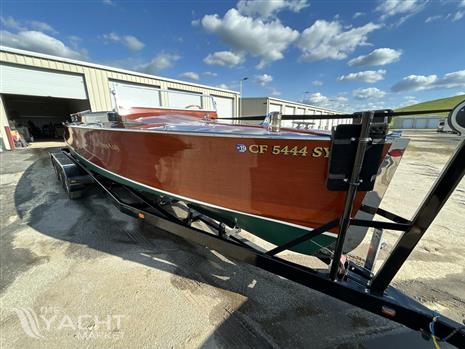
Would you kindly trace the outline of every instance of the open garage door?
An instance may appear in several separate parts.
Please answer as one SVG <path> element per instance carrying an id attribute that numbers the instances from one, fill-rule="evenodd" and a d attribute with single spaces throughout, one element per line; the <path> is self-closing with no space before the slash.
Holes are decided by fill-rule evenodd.
<path id="1" fill-rule="evenodd" d="M 90 106 L 87 100 L 63 98 L 44 97 L 19 95 L 3 94 L 2 98 L 8 121 L 11 130 L 19 133 L 23 141 L 15 145 L 18 147 L 23 146 L 22 142 L 29 143 L 37 143 L 39 141 L 62 141 L 64 129 L 62 123 L 68 119 L 70 114 L 85 110 L 89 110 Z"/>
<path id="2" fill-rule="evenodd" d="M 0 93 L 5 94 L 62 98 L 82 100 L 87 100 L 87 96 L 84 79 L 84 75 L 48 71 L 31 67 L 17 66 L 5 64 L 0 64 L 0 70 L 1 74 Z"/>
<path id="3" fill-rule="evenodd" d="M 216 106 L 218 117 L 233 117 L 234 115 L 234 100 L 231 98 L 211 95 L 216 104 Z"/>

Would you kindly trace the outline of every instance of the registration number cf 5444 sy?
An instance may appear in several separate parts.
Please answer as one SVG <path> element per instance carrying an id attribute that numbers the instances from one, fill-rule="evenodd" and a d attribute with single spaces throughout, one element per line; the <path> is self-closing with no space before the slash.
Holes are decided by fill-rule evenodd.
<path id="1" fill-rule="evenodd" d="M 254 154 L 263 154 L 270 153 L 273 155 L 298 156 L 310 156 L 315 158 L 322 157 L 329 158 L 329 147 L 315 147 L 310 149 L 306 146 L 299 146 L 277 145 L 272 146 L 266 145 L 253 144 L 248 146 L 243 144 L 239 144 L 235 146 L 237 150 L 242 153 L 248 152 Z"/>

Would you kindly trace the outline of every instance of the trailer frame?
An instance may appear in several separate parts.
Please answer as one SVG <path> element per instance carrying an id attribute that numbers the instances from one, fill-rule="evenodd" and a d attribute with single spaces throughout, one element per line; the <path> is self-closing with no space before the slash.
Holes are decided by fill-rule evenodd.
<path id="1" fill-rule="evenodd" d="M 381 208 L 362 206 L 362 210 L 387 218 L 391 222 L 371 221 L 351 218 L 350 214 L 359 182 L 360 168 L 365 153 L 369 127 L 375 115 L 374 111 L 362 114 L 362 124 L 357 151 L 347 193 L 344 214 L 340 217 L 321 226 L 300 237 L 289 241 L 271 250 L 267 251 L 252 243 L 239 234 L 238 229 L 204 215 L 185 205 L 187 217 L 181 218 L 168 209 L 179 202 L 166 200 L 155 200 L 146 194 L 115 182 L 88 169 L 66 148 L 49 155 L 59 178 L 71 199 L 78 198 L 90 183 L 94 183 L 105 192 L 120 211 L 187 240 L 206 246 L 236 260 L 247 263 L 386 318 L 421 332 L 425 338 L 435 341 L 445 341 L 460 348 L 465 348 L 465 326 L 439 314 L 409 297 L 390 285 L 394 277 L 418 243 L 465 174 L 465 139 L 461 142 L 411 220 L 406 219 Z M 330 270 L 319 270 L 291 262 L 277 256 L 279 253 L 337 226 L 340 228 L 333 254 L 318 254 L 316 257 L 328 264 Z M 374 228 L 374 233 L 364 266 L 360 266 L 348 260 L 341 252 L 347 230 L 350 225 L 369 227 Z M 372 272 L 379 247 L 383 228 L 404 232 L 389 256 L 376 274 Z M 194 221 L 201 221 L 209 226 L 214 232 L 207 232 L 193 226 Z"/>

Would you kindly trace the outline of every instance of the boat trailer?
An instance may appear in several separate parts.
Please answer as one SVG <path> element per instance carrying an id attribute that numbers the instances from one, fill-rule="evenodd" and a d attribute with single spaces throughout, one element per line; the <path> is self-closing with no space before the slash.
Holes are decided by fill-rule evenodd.
<path id="1" fill-rule="evenodd" d="M 359 114 L 361 120 L 356 151 L 347 184 L 345 206 L 342 216 L 282 245 L 267 251 L 241 236 L 240 230 L 201 214 L 182 202 L 156 198 L 115 182 L 89 170 L 66 148 L 50 154 L 51 161 L 58 177 L 71 199 L 79 198 L 88 185 L 93 183 L 105 191 L 120 211 L 182 238 L 210 248 L 236 260 L 247 263 L 401 324 L 420 332 L 426 340 L 432 339 L 437 349 L 441 340 L 460 348 L 465 348 L 465 326 L 439 314 L 416 301 L 390 285 L 395 276 L 465 175 L 465 138 L 459 145 L 410 221 L 381 208 L 362 206 L 361 210 L 384 217 L 390 221 L 365 220 L 350 218 L 355 196 L 360 183 L 360 175 L 370 136 L 370 129 L 378 112 L 371 111 Z M 327 264 L 329 270 L 321 270 L 294 263 L 276 256 L 281 252 L 336 227 L 340 228 L 334 251 L 319 254 L 315 256 Z M 347 230 L 350 225 L 374 228 L 364 267 L 360 266 L 347 259 L 342 253 Z M 376 273 L 372 270 L 380 247 L 383 228 L 404 232 L 390 254 Z M 208 226 L 206 231 L 192 225 L 199 221 Z M 184 214 L 177 214 L 173 207 L 180 209 Z"/>

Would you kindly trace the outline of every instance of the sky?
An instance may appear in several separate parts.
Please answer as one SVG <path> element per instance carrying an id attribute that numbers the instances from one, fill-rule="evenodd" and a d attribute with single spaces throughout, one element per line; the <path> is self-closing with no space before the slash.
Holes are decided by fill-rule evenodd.
<path id="1" fill-rule="evenodd" d="M 56 0 L 40 1 L 2 0 L 0 6 L 1 25 L 0 40 L 2 45 L 122 68 L 165 77 L 189 81 L 238 91 L 241 79 L 247 78 L 243 83 L 243 96 L 248 97 L 269 96 L 308 103 L 343 111 L 391 108 L 465 93 L 465 0 L 365 0 L 361 1 L 337 0 L 211 1 L 168 0 L 120 1 L 116 0 L 74 1 Z"/>

